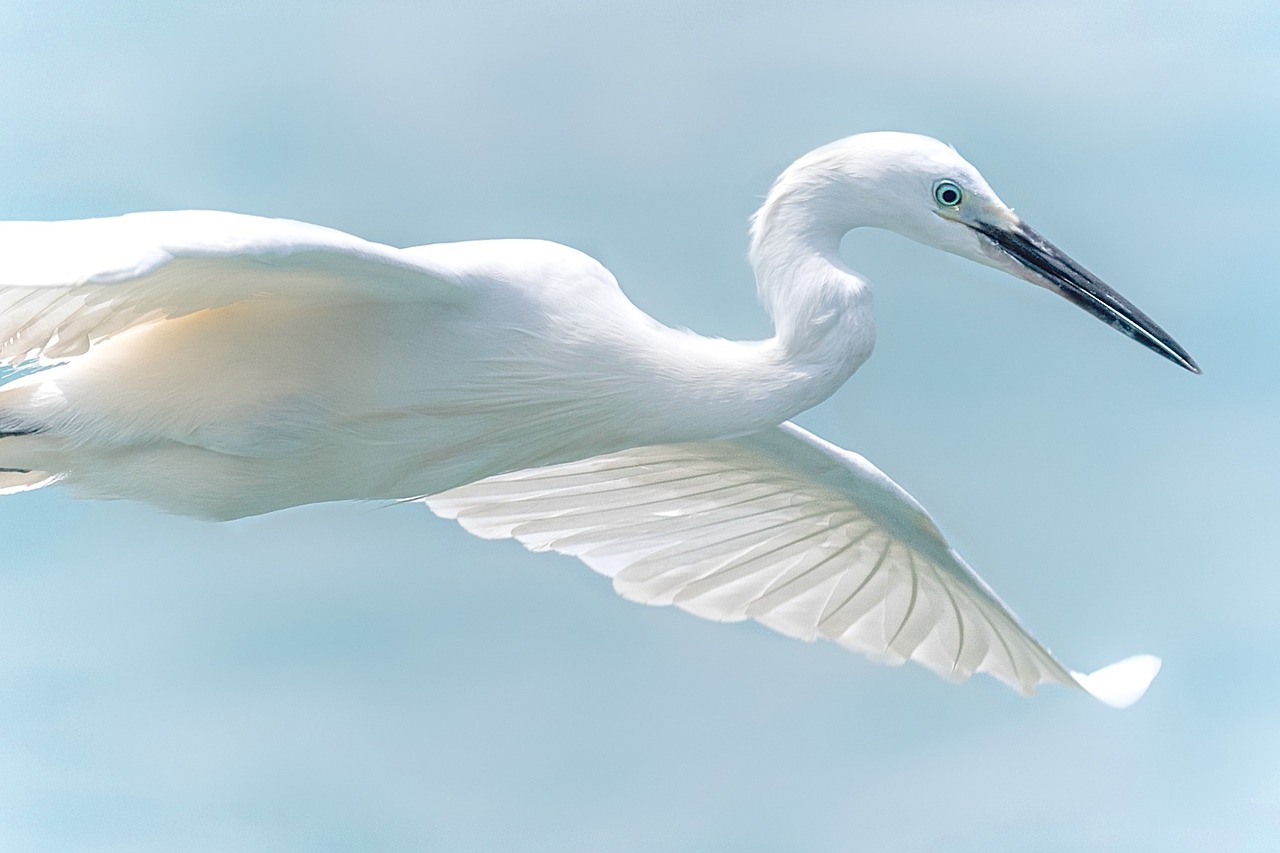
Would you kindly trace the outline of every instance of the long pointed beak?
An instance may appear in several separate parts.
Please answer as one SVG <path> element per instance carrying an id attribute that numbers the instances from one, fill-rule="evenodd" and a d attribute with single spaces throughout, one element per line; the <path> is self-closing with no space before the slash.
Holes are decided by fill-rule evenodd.
<path id="1" fill-rule="evenodd" d="M 1158 325 L 1132 304 L 1020 220 L 1010 225 L 975 222 L 965 223 L 991 241 L 1000 252 L 1020 264 L 1019 273 L 1036 283 L 1054 289 L 1067 299 L 1127 336 L 1178 365 L 1196 374 L 1202 372 L 1189 354 Z"/>

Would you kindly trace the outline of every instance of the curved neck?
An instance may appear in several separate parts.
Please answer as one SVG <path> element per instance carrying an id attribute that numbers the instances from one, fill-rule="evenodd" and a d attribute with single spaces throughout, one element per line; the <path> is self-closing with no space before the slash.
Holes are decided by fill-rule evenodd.
<path id="1" fill-rule="evenodd" d="M 632 354 L 662 381 L 641 385 L 645 412 L 635 423 L 639 427 L 647 426 L 648 414 L 679 410 L 687 439 L 742 434 L 780 423 L 828 398 L 870 355 L 874 342 L 870 286 L 842 263 L 837 252 L 844 229 L 814 214 L 814 205 L 791 203 L 772 194 L 753 222 L 750 258 L 761 298 L 774 323 L 775 336 L 759 342 L 736 342 L 706 338 L 689 332 L 659 326 L 645 328 L 643 352 Z M 661 429 L 670 434 L 671 426 L 664 417 Z"/>
<path id="2" fill-rule="evenodd" d="M 755 272 L 760 299 L 773 320 L 775 335 L 772 342 L 788 369 L 802 377 L 809 387 L 795 390 L 804 403 L 798 412 L 826 398 L 848 379 L 870 355 L 876 339 L 870 285 L 845 265 L 839 255 L 840 240 L 851 227 L 848 204 L 829 197 L 829 184 L 788 181 L 785 173 L 752 221 L 749 258 Z"/>
<path id="3" fill-rule="evenodd" d="M 749 258 L 756 276 L 759 297 L 772 319 L 778 340 L 798 357 L 814 346 L 837 343 L 831 338 L 846 334 L 845 341 L 856 346 L 868 335 L 863 361 L 869 354 L 875 330 L 870 317 L 870 291 L 867 283 L 844 264 L 839 255 L 839 244 L 850 225 L 822 215 L 825 209 L 806 200 L 774 192 L 753 218 Z"/>

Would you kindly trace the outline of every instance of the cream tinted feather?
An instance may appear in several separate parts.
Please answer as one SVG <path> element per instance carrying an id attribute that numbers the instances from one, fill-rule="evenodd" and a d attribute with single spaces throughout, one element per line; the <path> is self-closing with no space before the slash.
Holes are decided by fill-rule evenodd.
<path id="1" fill-rule="evenodd" d="M 889 664 L 912 660 L 947 678 L 959 681 L 984 671 L 1028 695 L 1042 682 L 1084 687 L 1082 680 L 1058 663 L 955 552 L 917 502 L 862 457 L 829 444 L 790 423 L 740 438 L 639 448 L 571 463 L 497 476 L 425 499 L 436 514 L 457 520 L 469 531 L 487 538 L 515 538 L 531 550 L 551 550 L 572 555 L 610 577 L 623 597 L 650 604 L 672 604 L 699 616 L 722 621 L 753 619 L 789 636 L 807 640 L 825 638 Z M 1136 700 L 1155 673 L 1124 676 L 1125 704 Z M 1090 690 L 1107 702 L 1115 692 Z"/>

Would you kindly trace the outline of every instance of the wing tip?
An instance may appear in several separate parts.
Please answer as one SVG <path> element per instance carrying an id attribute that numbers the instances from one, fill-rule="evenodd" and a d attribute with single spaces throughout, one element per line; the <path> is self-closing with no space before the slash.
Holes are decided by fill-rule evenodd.
<path id="1" fill-rule="evenodd" d="M 1140 700 L 1160 670 L 1162 663 L 1160 658 L 1147 654 L 1139 654 L 1114 663 L 1087 674 L 1072 672 L 1072 676 L 1080 687 L 1103 703 L 1115 708 L 1126 708 Z"/>
<path id="2" fill-rule="evenodd" d="M 0 469 L 0 497 L 38 489 L 53 484 L 63 477 L 58 474 L 51 474 L 40 471 L 25 471 Z"/>

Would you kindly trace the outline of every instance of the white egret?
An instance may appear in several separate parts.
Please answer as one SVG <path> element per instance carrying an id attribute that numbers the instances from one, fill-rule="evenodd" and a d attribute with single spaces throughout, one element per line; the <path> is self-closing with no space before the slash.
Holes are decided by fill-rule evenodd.
<path id="1" fill-rule="evenodd" d="M 321 500 L 416 498 L 482 537 L 514 537 L 530 548 L 572 554 L 609 577 L 622 595 L 720 620 L 755 619 L 789 636 L 827 638 L 891 663 L 911 659 L 955 681 L 984 670 L 1029 695 L 1039 683 L 1074 685 L 1117 707 L 1137 701 L 1157 671 L 1159 660 L 1142 654 L 1084 676 L 1060 665 L 953 551 L 920 505 L 870 463 L 785 421 L 831 395 L 871 354 L 874 335 L 869 286 L 838 257 L 841 236 L 856 227 L 882 227 L 1052 289 L 1185 369 L 1199 372 L 1190 356 L 1151 320 L 1025 225 L 956 151 L 928 137 L 888 132 L 856 135 L 809 153 L 783 172 L 752 222 L 750 260 L 776 333 L 764 342 L 729 342 L 663 326 L 631 305 L 605 267 L 575 249 L 537 240 L 491 240 L 397 249 L 308 224 L 218 212 L 155 212 L 79 221 L 0 224 L 0 364 L 43 366 L 0 387 L 0 487 L 9 492 L 60 482 L 83 497 L 139 499 L 173 512 L 223 520 Z"/>

